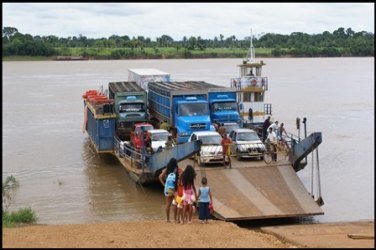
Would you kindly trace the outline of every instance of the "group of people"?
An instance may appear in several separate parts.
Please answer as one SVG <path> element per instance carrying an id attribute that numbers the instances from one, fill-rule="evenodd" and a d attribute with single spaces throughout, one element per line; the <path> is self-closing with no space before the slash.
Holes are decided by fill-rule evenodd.
<path id="1" fill-rule="evenodd" d="M 289 146 L 287 142 L 286 139 L 288 136 L 286 131 L 284 127 L 284 123 L 279 124 L 278 120 L 273 123 L 271 123 L 271 116 L 268 116 L 266 120 L 264 121 L 263 126 L 263 142 L 267 144 L 267 146 L 271 147 L 273 153 L 272 158 L 275 162 L 277 159 L 277 147 L 280 146 L 286 147 L 288 150 Z"/>
<path id="2" fill-rule="evenodd" d="M 206 177 L 202 177 L 201 185 L 197 194 L 197 192 L 194 183 L 196 177 L 196 173 L 194 169 L 191 165 L 187 165 L 183 172 L 178 166 L 176 158 L 171 158 L 166 167 L 159 176 L 160 181 L 164 187 L 164 194 L 166 198 L 166 216 L 167 222 L 170 222 L 170 214 L 171 206 L 173 206 L 174 218 L 176 223 L 188 224 L 192 223 L 192 216 L 195 208 L 195 204 L 198 200 L 199 216 L 200 223 L 208 223 L 210 216 L 209 207 L 212 207 L 213 201 L 211 191 L 208 185 L 208 181 Z"/>

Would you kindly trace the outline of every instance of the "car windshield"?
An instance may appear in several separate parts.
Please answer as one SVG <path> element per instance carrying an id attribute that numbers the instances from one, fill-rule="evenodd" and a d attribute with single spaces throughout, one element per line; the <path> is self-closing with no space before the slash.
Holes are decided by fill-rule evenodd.
<path id="1" fill-rule="evenodd" d="M 237 137 L 237 141 L 254 141 L 259 140 L 259 138 L 255 132 L 240 132 Z"/>
<path id="2" fill-rule="evenodd" d="M 129 112 L 143 112 L 145 111 L 144 104 L 142 103 L 124 103 L 119 105 L 119 111 L 120 113 Z"/>
<path id="3" fill-rule="evenodd" d="M 236 129 L 240 128 L 238 124 L 224 124 L 223 127 L 225 127 L 226 131 L 226 133 L 229 133 Z"/>
<path id="4" fill-rule="evenodd" d="M 221 141 L 221 139 L 220 135 L 203 135 L 205 136 L 200 136 L 199 139 L 202 140 L 202 144 L 205 145 L 220 145 Z"/>
<path id="5" fill-rule="evenodd" d="M 214 111 L 235 111 L 237 110 L 237 106 L 236 102 L 217 102 L 219 103 L 214 103 L 213 107 L 214 109 Z"/>
<path id="6" fill-rule="evenodd" d="M 136 126 L 135 133 L 138 135 L 141 133 L 142 127 L 144 131 L 146 131 L 154 129 L 152 125 L 145 125 L 137 127 Z"/>
<path id="7" fill-rule="evenodd" d="M 167 141 L 168 137 L 168 133 L 154 133 L 153 135 L 152 133 L 151 140 L 154 141 Z"/>
<path id="8" fill-rule="evenodd" d="M 188 116 L 195 115 L 193 116 L 202 115 L 208 115 L 208 107 L 207 103 L 187 103 L 183 104 L 180 104 L 179 107 L 179 112 L 180 116 Z"/>

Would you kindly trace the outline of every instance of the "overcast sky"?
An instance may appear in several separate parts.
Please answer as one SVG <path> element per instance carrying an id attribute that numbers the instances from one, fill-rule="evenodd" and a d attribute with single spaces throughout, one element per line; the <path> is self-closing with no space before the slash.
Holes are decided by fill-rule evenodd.
<path id="1" fill-rule="evenodd" d="M 54 35 L 60 37 L 77 36 L 81 34 L 89 38 L 108 37 L 114 35 L 142 36 L 151 38 L 152 40 L 163 35 L 169 35 L 175 40 L 180 40 L 185 36 L 199 36 L 212 39 L 220 34 L 226 37 L 234 35 L 239 39 L 243 39 L 250 34 L 251 27 L 254 35 L 258 36 L 264 33 L 289 34 L 293 32 L 302 32 L 310 34 L 317 34 L 326 31 L 332 32 L 340 27 L 351 28 L 356 32 L 365 31 L 374 33 L 374 3 L 3 3 L 3 27 L 16 27 L 20 33 L 43 36 Z"/>

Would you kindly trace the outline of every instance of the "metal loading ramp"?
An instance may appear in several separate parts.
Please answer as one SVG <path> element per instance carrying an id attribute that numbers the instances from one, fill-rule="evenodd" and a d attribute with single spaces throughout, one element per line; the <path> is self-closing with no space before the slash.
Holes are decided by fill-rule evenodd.
<path id="1" fill-rule="evenodd" d="M 215 211 L 214 215 L 218 218 L 226 221 L 271 218 L 294 217 L 325 214 L 316 203 L 305 188 L 303 184 L 298 177 L 291 165 L 252 167 L 248 167 L 228 169 L 211 169 L 207 168 L 197 176 L 200 177 L 205 175 L 208 179 L 208 183 L 213 195 L 213 203 Z M 201 178 L 196 178 L 196 186 L 199 187 Z"/>

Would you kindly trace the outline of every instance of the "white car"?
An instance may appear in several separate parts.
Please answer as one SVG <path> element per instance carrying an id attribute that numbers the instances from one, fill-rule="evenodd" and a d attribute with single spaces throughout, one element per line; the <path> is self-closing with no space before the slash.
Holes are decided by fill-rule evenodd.
<path id="1" fill-rule="evenodd" d="M 150 135 L 151 141 L 151 146 L 154 152 L 157 152 L 162 150 L 166 148 L 166 143 L 168 140 L 168 136 L 170 136 L 170 134 L 167 130 L 163 129 L 152 129 L 147 131 Z"/>
<path id="2" fill-rule="evenodd" d="M 218 163 L 224 163 L 223 160 L 223 155 L 221 141 L 222 139 L 219 133 L 215 131 L 198 131 L 192 133 L 188 140 L 188 142 L 199 140 L 201 140 L 202 141 L 200 154 L 196 159 L 199 164 Z"/>
<path id="3" fill-rule="evenodd" d="M 230 134 L 230 138 L 232 139 L 233 143 L 231 147 L 231 153 L 236 155 L 238 160 L 242 158 L 257 158 L 262 159 L 265 151 L 265 146 L 260 139 L 255 131 L 251 129 L 246 128 L 234 129 Z"/>

